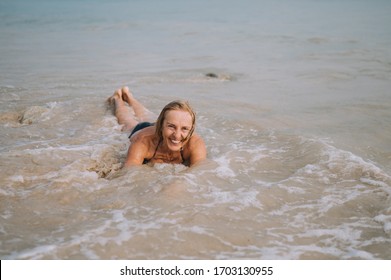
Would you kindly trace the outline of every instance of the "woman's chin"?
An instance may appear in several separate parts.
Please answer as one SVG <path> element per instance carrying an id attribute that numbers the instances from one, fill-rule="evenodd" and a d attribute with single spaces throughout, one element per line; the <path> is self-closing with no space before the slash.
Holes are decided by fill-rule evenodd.
<path id="1" fill-rule="evenodd" d="M 177 146 L 176 145 L 174 146 L 169 146 L 169 149 L 174 152 L 179 151 L 181 150 L 182 146 L 181 145 Z"/>

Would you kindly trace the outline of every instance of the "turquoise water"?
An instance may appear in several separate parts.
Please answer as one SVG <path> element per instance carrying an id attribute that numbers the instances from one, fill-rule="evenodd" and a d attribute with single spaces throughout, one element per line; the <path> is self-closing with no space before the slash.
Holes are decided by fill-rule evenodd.
<path id="1" fill-rule="evenodd" d="M 0 255 L 2 259 L 156 259 L 165 258 L 194 259 L 198 258 L 315 259 L 390 259 L 391 189 L 391 47 L 391 3 L 387 1 L 304 1 L 118 1 L 44 1 L 2 0 L 0 5 L 0 166 L 2 173 L 0 181 Z M 178 166 L 157 165 L 130 171 L 121 170 L 129 141 L 104 101 L 115 89 L 127 84 L 145 105 L 156 113 L 168 102 L 176 98 L 188 99 L 196 109 L 198 118 L 197 130 L 207 144 L 209 161 L 195 171 Z M 208 78 L 207 73 L 215 73 L 217 78 Z"/>

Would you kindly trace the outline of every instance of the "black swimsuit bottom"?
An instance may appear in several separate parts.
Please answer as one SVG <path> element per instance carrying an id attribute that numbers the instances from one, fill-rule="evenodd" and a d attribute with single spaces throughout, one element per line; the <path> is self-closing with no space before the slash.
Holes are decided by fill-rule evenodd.
<path id="1" fill-rule="evenodd" d="M 155 124 L 156 123 L 146 122 L 141 122 L 137 124 L 132 131 L 128 138 L 131 138 L 132 135 L 136 133 L 136 132 L 141 130 L 147 127 L 154 126 Z"/>

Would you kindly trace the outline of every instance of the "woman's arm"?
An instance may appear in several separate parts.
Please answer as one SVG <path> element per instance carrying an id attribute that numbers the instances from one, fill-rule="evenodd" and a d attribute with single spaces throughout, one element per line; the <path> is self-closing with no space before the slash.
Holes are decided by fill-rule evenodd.
<path id="1" fill-rule="evenodd" d="M 124 167 L 126 167 L 142 165 L 144 160 L 145 159 L 148 152 L 148 147 L 146 144 L 139 140 L 137 141 L 132 141 L 129 147 L 126 160 L 125 159 Z"/>
<path id="2" fill-rule="evenodd" d="M 205 145 L 204 141 L 200 136 L 196 135 L 194 135 L 190 141 L 190 167 L 206 159 L 207 155 L 206 145 Z"/>

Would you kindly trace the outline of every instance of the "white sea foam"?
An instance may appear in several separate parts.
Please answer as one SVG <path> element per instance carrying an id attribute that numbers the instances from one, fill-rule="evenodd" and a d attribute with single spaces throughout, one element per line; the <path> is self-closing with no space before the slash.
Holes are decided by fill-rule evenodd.
<path id="1" fill-rule="evenodd" d="M 389 235 L 391 235 L 391 215 L 380 214 L 374 218 L 374 220 L 382 224 L 383 224 L 384 231 Z"/>
<path id="2" fill-rule="evenodd" d="M 31 249 L 27 249 L 19 252 L 14 252 L 9 255 L 7 259 L 37 259 L 41 258 L 45 255 L 54 251 L 57 247 L 56 245 L 43 245 Z"/>
<path id="3" fill-rule="evenodd" d="M 229 167 L 230 162 L 230 158 L 225 155 L 222 156 L 217 158 L 214 158 L 214 162 L 215 160 L 218 164 L 218 166 L 215 171 L 217 175 L 223 178 L 234 178 L 236 175 L 234 171 Z"/>

